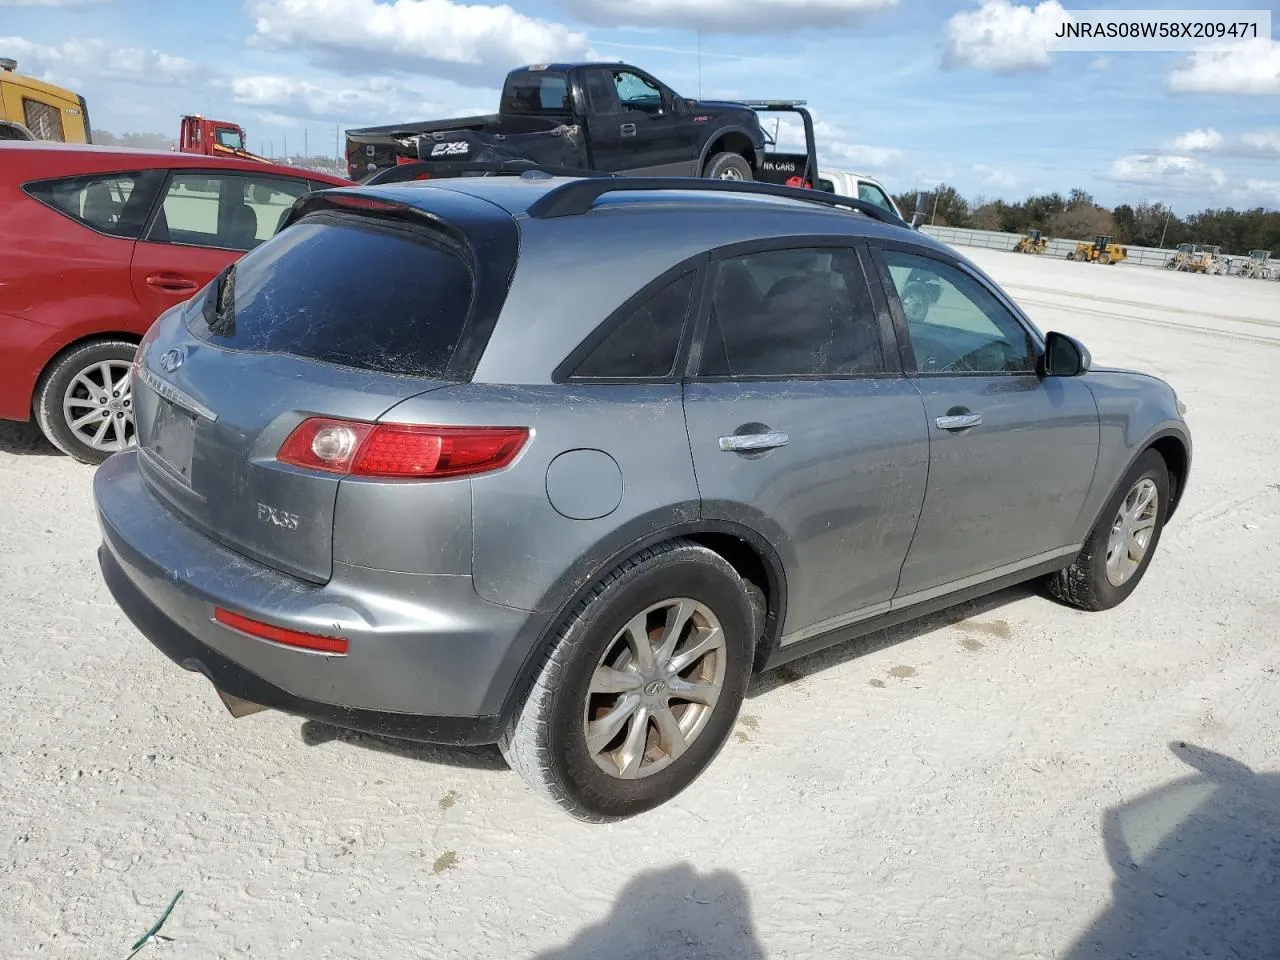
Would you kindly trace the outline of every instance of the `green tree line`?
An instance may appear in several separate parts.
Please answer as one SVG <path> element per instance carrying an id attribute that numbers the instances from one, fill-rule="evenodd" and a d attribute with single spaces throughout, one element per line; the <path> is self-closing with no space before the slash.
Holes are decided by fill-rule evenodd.
<path id="1" fill-rule="evenodd" d="M 977 198 L 972 205 L 954 187 L 944 184 L 925 196 L 926 223 L 1024 234 L 1031 229 L 1041 230 L 1046 236 L 1088 241 L 1100 233 L 1126 245 L 1172 248 L 1183 242 L 1220 245 L 1225 253 L 1246 254 L 1253 249 L 1280 250 L 1280 212 L 1259 207 L 1251 210 L 1208 209 L 1180 218 L 1162 203 L 1121 204 L 1111 210 L 1096 203 L 1090 194 L 1076 187 L 1066 197 L 1059 193 L 1032 196 L 1015 203 Z M 915 209 L 916 197 L 910 192 L 893 197 L 906 216 Z"/>

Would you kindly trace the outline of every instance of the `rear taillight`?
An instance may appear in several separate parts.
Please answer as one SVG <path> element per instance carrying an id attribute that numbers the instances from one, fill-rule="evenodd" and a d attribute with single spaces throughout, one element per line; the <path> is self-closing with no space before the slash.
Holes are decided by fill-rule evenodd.
<path id="1" fill-rule="evenodd" d="M 345 475 L 380 478 L 412 478 L 431 479 L 474 475 L 500 469 L 512 463 L 528 439 L 529 431 L 522 427 L 474 427 L 379 424 L 323 418 L 308 418 L 292 431 L 277 453 L 277 461 L 300 467 Z"/>
<path id="2" fill-rule="evenodd" d="M 260 639 L 264 639 L 284 645 L 324 653 L 342 655 L 347 654 L 349 645 L 347 638 L 326 636 L 296 631 L 278 627 L 248 618 L 216 606 L 213 613 L 215 621 L 227 627 Z"/>

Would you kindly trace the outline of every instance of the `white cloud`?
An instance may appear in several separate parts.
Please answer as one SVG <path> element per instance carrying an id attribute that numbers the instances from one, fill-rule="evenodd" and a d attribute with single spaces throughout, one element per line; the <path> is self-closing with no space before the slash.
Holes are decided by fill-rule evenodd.
<path id="1" fill-rule="evenodd" d="M 1111 58 L 1104 56 L 1099 56 L 1090 61 L 1088 68 L 1093 71 L 1102 71 L 1106 70 L 1110 67 L 1112 62 Z"/>
<path id="2" fill-rule="evenodd" d="M 1170 91 L 1182 93 L 1243 94 L 1280 94 L 1280 44 L 1268 39 L 1262 39 L 1254 43 L 1192 54 L 1182 67 L 1172 72 L 1167 79 Z"/>
<path id="3" fill-rule="evenodd" d="M 257 41 L 277 48 L 309 48 L 324 64 L 358 73 L 373 68 L 414 70 L 449 77 L 491 81 L 518 64 L 585 58 L 589 52 L 585 34 L 559 24 L 523 15 L 509 6 L 464 5 L 445 0 L 395 0 L 394 4 L 377 0 L 249 0 Z"/>
<path id="4" fill-rule="evenodd" d="M 565 7 L 587 24 L 604 27 L 656 27 L 695 30 L 720 34 L 775 34 L 815 28 L 830 28 L 856 22 L 870 14 L 895 6 L 899 0 L 566 0 Z"/>
<path id="5" fill-rule="evenodd" d="M 1183 152 L 1202 151 L 1210 151 L 1218 149 L 1224 144 L 1225 140 L 1222 134 L 1211 128 L 1196 129 L 1180 135 L 1173 140 L 1173 149 Z"/>
<path id="6" fill-rule="evenodd" d="M 1241 144 L 1250 151 L 1265 154 L 1280 154 L 1280 132 L 1259 131 L 1242 134 L 1241 139 Z"/>
<path id="7" fill-rule="evenodd" d="M 855 164 L 855 171 L 884 169 L 899 163 L 905 154 L 899 149 L 835 141 L 821 145 L 821 153 Z"/>
<path id="8" fill-rule="evenodd" d="M 819 156 L 819 168 L 831 167 L 859 172 L 883 169 L 900 163 L 906 155 L 899 149 L 858 143 L 852 133 L 836 125 L 815 117 L 814 127 L 816 146 Z M 781 152 L 802 152 L 806 149 L 802 123 L 796 117 L 781 115 L 776 136 L 778 143 L 775 149 Z M 774 128 L 770 115 L 766 114 L 761 117 L 766 129 L 772 132 Z"/>
<path id="9" fill-rule="evenodd" d="M 1196 158 L 1178 155 L 1142 154 L 1118 157 L 1112 164 L 1109 173 L 1110 179 L 1122 182 L 1144 184 L 1172 189 L 1193 189 L 1200 190 L 1224 187 L 1227 178 L 1220 169 L 1209 166 Z"/>
<path id="10" fill-rule="evenodd" d="M 979 164 L 974 166 L 974 171 L 983 176 L 983 181 L 985 185 L 1001 189 L 1011 189 L 1017 186 L 1018 181 L 1016 177 L 1006 171 L 985 165 Z"/>
<path id="11" fill-rule="evenodd" d="M 1247 191 L 1253 195 L 1257 195 L 1264 199 L 1280 202 L 1280 181 L 1271 180 L 1249 179 L 1246 184 Z"/>
<path id="12" fill-rule="evenodd" d="M 0 37 L 0 48 L 10 57 L 17 59 L 21 70 L 31 75 L 44 76 L 76 86 L 85 78 L 124 80 L 147 83 L 158 82 L 172 83 L 190 78 L 196 73 L 196 65 L 187 59 L 169 55 L 159 51 L 118 46 L 99 39 L 71 39 L 55 45 L 41 45 L 16 37 Z"/>
<path id="13" fill-rule="evenodd" d="M 979 9 L 955 14 L 947 23 L 947 48 L 944 57 L 944 67 L 969 67 L 1001 73 L 1047 68 L 1050 60 L 1045 39 L 1056 28 L 1066 14 L 1062 5 L 1055 0 L 1047 0 L 1034 7 L 1011 3 L 1007 0 L 985 0 Z"/>
<path id="14" fill-rule="evenodd" d="M 276 75 L 258 75 L 233 79 L 227 84 L 232 98 L 238 104 L 258 109 L 264 121 L 281 123 L 286 120 L 313 120 L 364 125 L 401 119 L 432 116 L 445 110 L 441 105 L 390 78 L 374 77 L 358 81 L 346 80 L 327 81 L 323 84 Z"/>

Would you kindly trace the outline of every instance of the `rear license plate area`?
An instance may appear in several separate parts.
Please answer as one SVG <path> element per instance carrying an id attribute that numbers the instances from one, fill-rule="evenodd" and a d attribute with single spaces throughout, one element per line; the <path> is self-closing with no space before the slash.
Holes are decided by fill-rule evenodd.
<path id="1" fill-rule="evenodd" d="M 151 453 L 186 483 L 190 485 L 196 423 L 196 416 L 158 395 L 156 413 L 150 433 L 150 440 L 147 446 Z"/>

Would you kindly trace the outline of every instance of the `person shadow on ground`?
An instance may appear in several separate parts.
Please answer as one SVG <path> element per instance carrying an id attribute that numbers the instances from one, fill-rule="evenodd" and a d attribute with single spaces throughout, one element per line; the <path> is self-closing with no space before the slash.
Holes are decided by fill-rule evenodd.
<path id="1" fill-rule="evenodd" d="M 568 944 L 537 955 L 536 960 L 720 960 L 765 960 L 766 954 L 756 937 L 751 918 L 748 891 L 738 878 L 725 870 L 701 875 L 685 863 L 638 875 L 623 888 L 607 918 L 580 931 Z"/>
<path id="2" fill-rule="evenodd" d="M 1166 960 L 1181 958 L 1247 960 L 1280 959 L 1280 773 L 1260 774 L 1229 757 L 1179 741 L 1169 749 L 1197 772 L 1107 811 L 1103 829 L 1106 853 L 1115 874 L 1112 904 L 1065 954 L 1064 960 Z"/>

